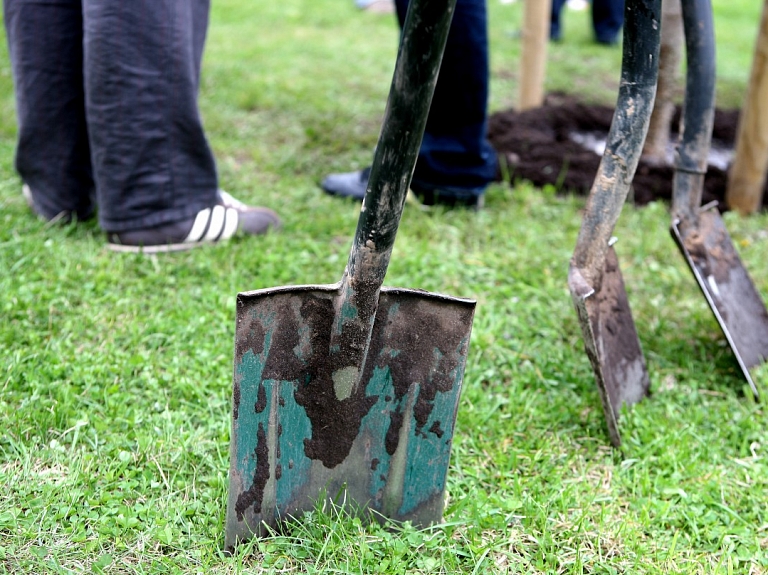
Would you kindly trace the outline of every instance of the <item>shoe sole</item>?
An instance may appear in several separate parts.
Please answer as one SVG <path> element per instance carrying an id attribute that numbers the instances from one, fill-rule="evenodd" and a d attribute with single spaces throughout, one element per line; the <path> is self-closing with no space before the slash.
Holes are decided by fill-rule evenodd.
<path id="1" fill-rule="evenodd" d="M 48 218 L 38 211 L 35 205 L 31 189 L 27 184 L 22 184 L 22 194 L 26 202 L 28 207 L 39 220 L 44 222 L 49 225 L 62 224 L 66 225 L 72 222 L 72 213 L 66 210 L 62 211 L 50 219 Z"/>
<path id="2" fill-rule="evenodd" d="M 206 242 L 195 242 L 168 244 L 148 246 L 134 246 L 108 243 L 107 246 L 110 251 L 121 253 L 138 253 L 149 254 L 168 253 L 185 251 L 204 246 L 213 245 L 223 242 L 210 241 Z"/>

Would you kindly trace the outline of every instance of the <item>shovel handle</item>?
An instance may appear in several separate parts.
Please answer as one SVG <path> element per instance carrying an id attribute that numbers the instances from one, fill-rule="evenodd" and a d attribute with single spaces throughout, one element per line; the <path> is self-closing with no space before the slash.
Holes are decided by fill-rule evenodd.
<path id="1" fill-rule="evenodd" d="M 331 353 L 337 355 L 337 365 L 345 365 L 348 374 L 360 369 L 366 354 L 378 303 L 379 292 L 384 280 L 422 139 L 455 7 L 456 0 L 411 0 L 403 27 L 396 64 L 383 122 L 358 223 L 337 301 L 336 326 L 331 336 Z"/>
<path id="2" fill-rule="evenodd" d="M 380 286 L 383 282 L 421 143 L 455 6 L 456 0 L 411 0 L 403 27 L 398 55 L 381 131 L 373 161 L 367 189 L 345 274 L 351 283 L 370 282 L 374 278 Z"/>
<path id="3" fill-rule="evenodd" d="M 572 266 L 579 268 L 584 279 L 591 285 L 600 279 L 609 245 L 609 240 L 624 204 L 640 158 L 654 104 L 658 74 L 658 60 L 660 41 L 660 24 L 661 0 L 627 0 L 625 7 L 625 17 L 621 77 L 617 102 L 604 153 L 588 199 L 572 260 Z"/>
<path id="4" fill-rule="evenodd" d="M 686 45 L 687 68 L 685 101 L 682 125 L 682 139 L 676 151 L 672 209 L 673 217 L 685 219 L 696 219 L 701 203 L 704 179 L 707 168 L 714 120 L 715 86 L 715 42 L 711 0 L 682 0 L 683 20 Z"/>

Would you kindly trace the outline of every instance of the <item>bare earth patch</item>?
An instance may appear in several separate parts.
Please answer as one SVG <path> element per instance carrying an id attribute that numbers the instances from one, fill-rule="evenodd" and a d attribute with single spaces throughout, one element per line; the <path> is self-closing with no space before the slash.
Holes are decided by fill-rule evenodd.
<path id="1" fill-rule="evenodd" d="M 600 146 L 604 144 L 613 117 L 613 107 L 585 104 L 570 96 L 561 94 L 550 94 L 542 107 L 520 112 L 511 110 L 494 113 L 489 119 L 488 137 L 497 151 L 510 159 L 510 174 L 512 181 L 519 179 L 528 180 L 538 187 L 553 185 L 559 192 L 586 195 L 592 186 L 601 157 Z M 718 200 L 723 211 L 727 176 L 738 125 L 739 110 L 718 110 L 715 115 L 710 165 L 705 179 L 702 203 Z M 672 119 L 672 140 L 668 152 L 668 162 L 658 165 L 641 158 L 629 197 L 638 205 L 644 205 L 655 200 L 671 200 L 673 176 L 672 156 L 680 119 L 679 106 Z"/>

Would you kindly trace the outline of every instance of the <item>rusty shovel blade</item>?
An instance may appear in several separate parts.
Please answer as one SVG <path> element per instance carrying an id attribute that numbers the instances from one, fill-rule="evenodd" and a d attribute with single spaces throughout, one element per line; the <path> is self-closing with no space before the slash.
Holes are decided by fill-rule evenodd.
<path id="1" fill-rule="evenodd" d="M 633 404 L 647 395 L 649 385 L 646 367 L 629 306 L 623 281 L 611 237 L 630 188 L 640 157 L 654 105 L 658 75 L 658 65 L 661 0 L 628 0 L 625 6 L 625 30 L 622 53 L 622 72 L 617 101 L 604 152 L 587 202 L 568 274 L 569 290 L 579 318 L 586 351 L 592 365 L 605 416 L 611 443 L 618 447 L 621 442 L 617 419 L 622 404 Z"/>
<path id="2" fill-rule="evenodd" d="M 282 287 L 238 294 L 231 449 L 230 486 L 226 521 L 226 549 L 254 535 L 261 536 L 280 522 L 315 508 L 319 497 L 342 500 L 352 512 L 424 525 L 441 521 L 447 469 L 473 317 L 476 302 L 417 290 L 381 288 L 368 354 L 358 378 L 343 378 L 343 359 L 328 353 L 340 295 L 340 284 L 321 286 Z"/>
<path id="3" fill-rule="evenodd" d="M 687 224 L 681 219 L 672 220 L 671 232 L 725 336 L 750 387 L 755 398 L 760 396 L 752 376 L 752 371 L 768 359 L 768 314 L 764 303 L 756 289 L 735 248 L 721 216 L 714 205 L 704 206 L 695 221 Z"/>
<path id="4" fill-rule="evenodd" d="M 592 365 L 605 416 L 611 443 L 616 447 L 620 446 L 621 440 L 618 425 L 618 414 L 623 404 L 631 405 L 638 402 L 649 394 L 649 379 L 644 358 L 627 297 L 623 279 L 615 251 L 611 246 L 607 252 L 600 286 L 590 286 L 577 267 L 570 267 L 568 281 L 571 294 L 580 322 L 586 351 Z"/>

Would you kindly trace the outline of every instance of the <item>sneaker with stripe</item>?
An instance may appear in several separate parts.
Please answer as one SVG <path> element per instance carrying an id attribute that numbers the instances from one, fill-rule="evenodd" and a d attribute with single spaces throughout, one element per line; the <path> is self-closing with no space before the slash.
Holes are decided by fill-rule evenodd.
<path id="1" fill-rule="evenodd" d="M 279 228 L 281 223 L 278 215 L 268 208 L 248 206 L 224 191 L 219 191 L 219 204 L 202 210 L 193 218 L 183 221 L 146 229 L 108 233 L 108 249 L 118 252 L 146 253 L 150 254 L 181 251 L 208 244 L 219 243 L 228 240 L 237 234 L 252 235 L 261 235 L 271 230 Z"/>

